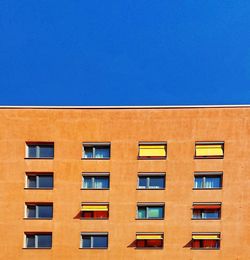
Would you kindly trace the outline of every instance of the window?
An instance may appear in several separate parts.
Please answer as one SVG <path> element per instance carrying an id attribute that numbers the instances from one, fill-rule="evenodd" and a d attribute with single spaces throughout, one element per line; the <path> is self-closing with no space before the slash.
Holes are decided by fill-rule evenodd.
<path id="1" fill-rule="evenodd" d="M 222 187 L 222 172 L 198 172 L 194 173 L 194 189 L 221 189 Z"/>
<path id="2" fill-rule="evenodd" d="M 137 233 L 136 236 L 136 248 L 163 248 L 163 233 Z"/>
<path id="3" fill-rule="evenodd" d="M 194 203 L 193 206 L 193 214 L 192 218 L 197 220 L 198 219 L 220 219 L 221 213 L 221 203 Z"/>
<path id="4" fill-rule="evenodd" d="M 223 158 L 224 156 L 224 142 L 196 142 L 195 145 L 195 158 L 213 158 L 211 159 Z"/>
<path id="5" fill-rule="evenodd" d="M 165 187 L 165 174 L 149 173 L 142 173 L 138 175 L 138 189 L 164 189 Z"/>
<path id="6" fill-rule="evenodd" d="M 46 218 L 44 219 L 52 218 L 53 216 L 53 204 L 51 203 L 42 203 L 44 204 L 36 203 L 38 204 L 30 203 L 26 203 L 26 218 L 33 219 L 39 219 Z"/>
<path id="7" fill-rule="evenodd" d="M 165 159 L 167 155 L 166 152 L 166 142 L 157 142 L 153 143 L 149 142 L 140 142 L 139 145 L 139 152 L 138 159 Z"/>
<path id="8" fill-rule="evenodd" d="M 83 180 L 82 188 L 85 189 L 109 189 L 109 173 L 85 173 L 84 172 L 82 182 Z"/>
<path id="9" fill-rule="evenodd" d="M 81 211 L 82 219 L 108 219 L 109 215 L 109 207 L 108 203 L 82 203 L 81 206 Z"/>
<path id="10" fill-rule="evenodd" d="M 164 217 L 164 203 L 155 203 L 153 204 L 138 204 L 137 207 L 137 219 L 163 219 Z"/>
<path id="11" fill-rule="evenodd" d="M 30 158 L 34 159 L 43 158 L 45 159 L 54 158 L 54 143 L 26 143 L 26 158 Z"/>
<path id="12" fill-rule="evenodd" d="M 52 233 L 25 233 L 25 248 L 51 248 L 52 246 Z"/>
<path id="13" fill-rule="evenodd" d="M 83 158 L 86 159 L 110 159 L 110 143 L 84 143 L 83 146 Z"/>
<path id="14" fill-rule="evenodd" d="M 192 236 L 192 249 L 219 249 L 220 247 L 220 233 L 193 233 Z"/>
<path id="15" fill-rule="evenodd" d="M 26 173 L 26 188 L 33 189 L 53 189 L 53 173 Z"/>
<path id="16" fill-rule="evenodd" d="M 97 248 L 101 249 L 108 248 L 108 233 L 82 233 L 81 236 L 81 248 L 91 249 L 92 248 Z"/>

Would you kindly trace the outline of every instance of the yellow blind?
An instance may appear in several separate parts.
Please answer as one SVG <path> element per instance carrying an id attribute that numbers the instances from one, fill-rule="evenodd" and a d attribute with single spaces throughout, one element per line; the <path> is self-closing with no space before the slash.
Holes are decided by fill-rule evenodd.
<path id="1" fill-rule="evenodd" d="M 219 235 L 194 235 L 191 237 L 195 240 L 205 239 L 208 240 L 217 240 L 221 239 L 217 236 Z"/>
<path id="2" fill-rule="evenodd" d="M 136 239 L 138 240 L 142 240 L 157 239 L 158 240 L 159 239 L 163 239 L 162 236 L 163 235 L 136 235 Z"/>
<path id="3" fill-rule="evenodd" d="M 139 156 L 166 156 L 166 154 L 165 145 L 140 145 L 139 148 Z"/>
<path id="4" fill-rule="evenodd" d="M 223 156 L 223 149 L 222 145 L 196 145 L 196 156 Z"/>
<path id="5" fill-rule="evenodd" d="M 81 207 L 81 211 L 108 211 L 108 206 L 106 205 L 99 205 L 101 206 L 95 205 L 91 205 L 93 206 L 88 205 L 84 205 Z"/>

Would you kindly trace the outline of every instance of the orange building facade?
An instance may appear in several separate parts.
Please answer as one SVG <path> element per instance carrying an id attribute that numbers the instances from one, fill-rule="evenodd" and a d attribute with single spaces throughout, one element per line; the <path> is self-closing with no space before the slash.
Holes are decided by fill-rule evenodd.
<path id="1" fill-rule="evenodd" d="M 1 172 L 0 183 L 1 187 L 0 198 L 1 208 L 0 212 L 1 244 L 0 259 L 126 259 L 171 259 L 175 260 L 202 259 L 246 260 L 250 258 L 250 106 L 201 107 L 4 107 L 0 108 L 0 162 Z"/>

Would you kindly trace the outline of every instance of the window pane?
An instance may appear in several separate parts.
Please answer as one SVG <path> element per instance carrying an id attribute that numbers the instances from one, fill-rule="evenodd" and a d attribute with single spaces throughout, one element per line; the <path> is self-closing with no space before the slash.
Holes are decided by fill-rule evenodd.
<path id="1" fill-rule="evenodd" d="M 93 236 L 93 247 L 96 248 L 106 248 L 108 245 L 108 237 L 105 235 L 101 236 L 101 235 L 99 236 Z"/>
<path id="2" fill-rule="evenodd" d="M 36 145 L 29 145 L 28 148 L 28 157 L 30 158 L 37 157 L 36 150 Z"/>
<path id="3" fill-rule="evenodd" d="M 148 207 L 148 218 L 163 218 L 163 207 Z"/>
<path id="4" fill-rule="evenodd" d="M 194 208 L 193 213 L 193 219 L 200 219 L 201 217 L 201 210 L 195 210 Z"/>
<path id="5" fill-rule="evenodd" d="M 36 188 L 36 176 L 28 176 L 27 179 L 27 184 L 28 188 Z"/>
<path id="6" fill-rule="evenodd" d="M 139 176 L 139 188 L 147 188 L 147 177 L 145 177 Z"/>
<path id="7" fill-rule="evenodd" d="M 205 187 L 208 188 L 220 188 L 221 186 L 221 177 L 219 176 L 212 176 L 210 177 L 206 177 L 205 183 Z"/>
<path id="8" fill-rule="evenodd" d="M 52 218 L 53 214 L 53 209 L 52 205 L 39 205 L 38 208 L 38 218 Z"/>
<path id="9" fill-rule="evenodd" d="M 29 248 L 34 248 L 35 246 L 35 236 L 33 235 L 26 235 L 26 247 Z"/>
<path id="10" fill-rule="evenodd" d="M 105 147 L 100 146 L 96 147 L 95 148 L 95 158 L 109 158 L 110 156 L 110 151 L 109 147 Z"/>
<path id="11" fill-rule="evenodd" d="M 155 177 L 157 176 L 153 177 L 150 177 L 149 180 L 149 187 L 152 188 L 164 188 L 164 177 L 160 176 Z"/>
<path id="12" fill-rule="evenodd" d="M 109 187 L 109 178 L 107 177 L 95 177 L 94 182 L 94 187 L 100 189 L 110 188 Z"/>
<path id="13" fill-rule="evenodd" d="M 40 150 L 40 156 L 41 158 L 45 158 L 50 157 L 48 158 L 54 157 L 54 147 L 50 145 L 41 145 L 39 146 Z"/>
<path id="14" fill-rule="evenodd" d="M 93 148 L 91 147 L 84 147 L 84 158 L 93 158 Z"/>
<path id="15" fill-rule="evenodd" d="M 202 218 L 206 219 L 210 218 L 208 219 L 218 219 L 219 217 L 219 211 L 204 211 L 202 214 Z"/>
<path id="16" fill-rule="evenodd" d="M 85 248 L 90 248 L 91 246 L 91 237 L 89 236 L 85 236 L 85 234 L 82 238 L 82 247 Z"/>
<path id="17" fill-rule="evenodd" d="M 48 234 L 39 234 L 38 236 L 37 234 L 38 240 L 38 247 L 51 247 L 52 243 L 52 236 Z"/>
<path id="18" fill-rule="evenodd" d="M 197 188 L 202 188 L 203 186 L 203 177 L 199 177 L 195 176 L 195 183 L 194 187 Z"/>
<path id="19" fill-rule="evenodd" d="M 36 206 L 34 205 L 27 205 L 27 217 L 30 218 L 35 218 L 36 216 Z"/>
<path id="20" fill-rule="evenodd" d="M 38 180 L 38 187 L 41 188 L 52 188 L 53 186 L 53 176 L 49 175 L 39 175 Z"/>
<path id="21" fill-rule="evenodd" d="M 92 188 L 92 177 L 84 177 L 83 180 L 83 188 L 90 189 L 88 188 Z"/>
<path id="22" fill-rule="evenodd" d="M 146 218 L 146 207 L 138 207 L 138 218 Z"/>

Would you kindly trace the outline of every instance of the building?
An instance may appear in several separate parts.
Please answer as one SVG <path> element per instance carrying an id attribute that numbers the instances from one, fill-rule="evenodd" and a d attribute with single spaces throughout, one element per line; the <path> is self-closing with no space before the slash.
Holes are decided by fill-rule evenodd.
<path id="1" fill-rule="evenodd" d="M 138 107 L 0 107 L 0 151 L 1 169 L 0 216 L 1 242 L 0 259 L 119 259 L 182 259 L 218 259 L 223 260 L 240 259 L 245 260 L 250 259 L 250 159 L 250 106 Z"/>

